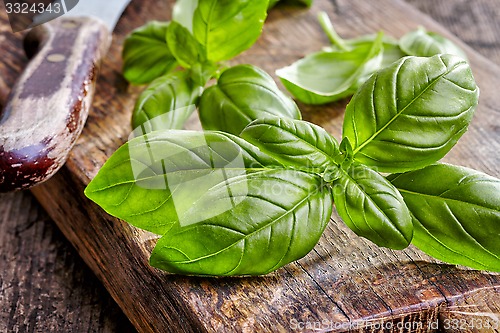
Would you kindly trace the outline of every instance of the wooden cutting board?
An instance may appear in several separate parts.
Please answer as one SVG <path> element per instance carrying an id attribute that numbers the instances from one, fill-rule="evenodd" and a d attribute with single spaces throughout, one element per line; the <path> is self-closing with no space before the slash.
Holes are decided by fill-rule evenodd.
<path id="1" fill-rule="evenodd" d="M 319 244 L 308 256 L 268 276 L 249 278 L 200 278 L 171 275 L 149 267 L 147 261 L 156 240 L 150 235 L 109 216 L 83 196 L 83 190 L 109 156 L 126 140 L 130 131 L 130 115 L 136 98 L 141 88 L 129 86 L 121 75 L 121 47 L 125 34 L 152 19 L 169 20 L 173 1 L 134 0 L 116 28 L 114 42 L 102 68 L 97 93 L 87 125 L 64 168 L 50 181 L 32 191 L 137 328 L 143 332 L 242 331 L 311 331 L 315 329 L 341 331 L 350 325 L 354 332 L 367 325 L 376 330 L 376 322 L 415 324 L 415 332 L 434 329 L 438 319 L 443 331 L 449 326 L 446 320 L 454 318 L 481 319 L 481 312 L 500 314 L 500 275 L 441 264 L 412 247 L 402 251 L 392 251 L 379 248 L 353 234 L 335 214 Z M 362 0 L 315 0 L 313 8 L 278 7 L 271 12 L 262 37 L 253 48 L 238 58 L 234 63 L 253 63 L 270 72 L 328 44 L 316 21 L 317 11 L 328 11 L 341 37 L 354 37 L 381 29 L 397 38 L 420 25 L 450 36 L 440 26 L 399 0 L 366 1 Z M 496 98 L 496 90 L 500 85 L 500 69 L 465 46 L 481 92 L 480 104 L 470 130 L 448 156 L 446 161 L 466 165 L 500 178 L 500 102 Z M 339 138 L 345 101 L 324 107 L 302 107 L 305 119 L 321 125 Z M 16 43 L 2 40 L 9 51 L 1 61 L 9 68 L 22 59 Z M 2 12 L 0 29 L 7 29 L 6 18 Z M 0 86 L 0 97 L 4 97 L 9 88 Z M 5 70 L 13 78 L 18 74 L 13 70 Z M 194 119 L 189 127 L 200 128 Z"/>

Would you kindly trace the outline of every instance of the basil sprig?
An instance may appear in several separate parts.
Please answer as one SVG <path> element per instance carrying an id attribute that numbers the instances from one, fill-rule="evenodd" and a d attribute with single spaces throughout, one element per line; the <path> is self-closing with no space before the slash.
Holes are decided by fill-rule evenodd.
<path id="1" fill-rule="evenodd" d="M 124 66 L 123 70 L 125 78 L 135 84 L 152 83 L 140 96 L 133 115 L 132 124 L 139 134 L 154 130 L 182 128 L 183 124 L 189 114 L 185 111 L 193 112 L 205 86 L 210 79 L 218 77 L 224 66 L 222 62 L 231 59 L 253 45 L 261 33 L 264 21 L 267 15 L 268 0 L 237 0 L 231 1 L 203 0 L 180 0 L 175 4 L 172 22 L 151 22 L 138 29 L 126 38 L 123 52 Z M 159 105 L 154 111 L 144 109 L 145 101 Z M 177 109 L 183 109 L 180 117 L 177 113 Z M 297 108 L 295 117 L 300 117 Z M 164 121 L 164 119 L 175 119 L 175 121 Z M 273 87 L 280 95 L 279 89 Z M 165 115 L 172 112 L 177 114 Z M 161 118 L 156 120 L 153 116 Z"/>
<path id="2" fill-rule="evenodd" d="M 405 35 L 399 41 L 384 35 L 382 31 L 377 35 L 368 35 L 352 39 L 344 40 L 338 35 L 326 13 L 322 12 L 317 16 L 321 26 L 328 37 L 332 45 L 319 52 L 311 54 L 289 66 L 277 70 L 276 73 L 286 88 L 297 100 L 306 104 L 325 104 L 347 97 L 352 96 L 359 86 L 365 82 L 368 77 L 376 71 L 386 67 L 406 56 L 414 56 L 429 57 L 440 54 L 453 54 L 467 60 L 465 53 L 455 44 L 439 34 L 432 32 L 428 32 L 422 27 Z"/>
<path id="3" fill-rule="evenodd" d="M 500 272 L 499 226 L 500 222 L 500 180 L 469 169 L 437 163 L 452 148 L 467 129 L 477 105 L 479 92 L 467 61 L 458 56 L 441 54 L 430 57 L 404 57 L 398 42 L 381 34 L 344 41 L 337 35 L 324 14 L 321 21 L 332 42 L 330 49 L 313 55 L 280 72 L 285 85 L 302 101 L 319 104 L 355 93 L 347 107 L 341 144 L 321 127 L 302 120 L 299 110 L 293 101 L 282 93 L 269 75 L 257 67 L 245 65 L 226 68 L 220 63 L 250 47 L 260 33 L 268 2 L 241 0 L 223 6 L 215 0 L 179 0 L 174 9 L 173 22 L 160 25 L 164 41 L 133 32 L 125 46 L 125 75 L 138 82 L 153 81 L 138 100 L 133 117 L 136 136 L 113 154 L 85 190 L 85 194 L 110 214 L 160 236 L 150 259 L 151 265 L 173 273 L 222 276 L 266 274 L 306 255 L 319 240 L 330 219 L 333 203 L 343 221 L 357 234 L 383 247 L 402 250 L 411 243 L 440 260 Z M 421 31 L 404 37 L 401 42 L 417 53 L 424 49 L 444 50 L 435 44 L 449 44 L 434 35 Z M 146 70 L 144 78 L 139 75 L 143 69 L 134 61 L 148 50 L 148 42 L 159 48 L 167 64 Z M 205 132 L 178 131 L 197 105 Z M 151 31 L 158 37 L 157 23 L 138 32 Z M 184 68 L 179 71 L 169 72 L 174 62 Z M 329 69 L 330 62 L 343 64 L 342 68 Z M 215 78 L 216 82 L 204 91 L 207 81 Z M 154 62 L 157 58 L 153 51 L 147 60 Z M 137 53 L 129 46 L 138 43 Z M 380 173 L 395 172 L 387 177 Z"/>

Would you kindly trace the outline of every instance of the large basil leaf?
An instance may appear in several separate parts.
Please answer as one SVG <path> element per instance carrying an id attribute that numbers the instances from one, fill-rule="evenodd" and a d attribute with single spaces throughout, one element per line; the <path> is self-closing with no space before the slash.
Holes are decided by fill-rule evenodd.
<path id="1" fill-rule="evenodd" d="M 239 65 L 225 70 L 220 77 L 217 84 L 205 90 L 200 100 L 199 107 L 200 120 L 205 130 L 220 130 L 237 135 L 253 120 L 271 115 L 296 119 L 301 119 L 301 114 L 294 101 L 280 91 L 273 79 L 266 72 L 252 65 Z"/>
<path id="2" fill-rule="evenodd" d="M 282 163 L 297 169 L 312 172 L 317 172 L 322 173 L 329 168 L 335 168 L 336 166 L 334 159 L 339 153 L 339 147 L 337 141 L 327 132 L 323 128 L 305 121 L 274 117 L 259 119 L 253 122 L 241 133 L 241 137 L 253 144 Z"/>
<path id="3" fill-rule="evenodd" d="M 198 5 L 198 0 L 177 0 L 173 8 L 172 16 L 172 20 L 180 24 L 186 28 L 190 33 L 193 33 L 193 19 L 194 13 Z"/>
<path id="4" fill-rule="evenodd" d="M 155 79 L 167 73 L 176 67 L 177 63 L 170 50 L 166 40 L 166 36 L 169 24 L 168 22 L 151 21 L 147 24 L 135 30 L 125 39 L 122 56 L 123 60 L 123 73 L 125 78 L 130 82 L 136 84 L 142 84 L 149 83 Z"/>
<path id="5" fill-rule="evenodd" d="M 137 227 L 162 235 L 176 223 L 180 223 L 201 221 L 220 214 L 234 205 L 240 199 L 229 196 L 232 191 L 229 179 L 247 179 L 247 173 L 257 173 L 281 166 L 278 162 L 264 154 L 249 143 L 226 134 L 213 132 L 204 133 L 200 132 L 170 130 L 171 131 L 157 131 L 131 140 L 112 155 L 86 189 L 85 194 L 110 214 L 126 221 Z M 204 201 L 200 198 L 214 198 L 215 193 L 221 194 L 223 184 L 228 184 L 226 188 L 226 198 L 219 197 L 217 203 Z M 219 192 L 212 191 L 215 187 L 219 188 Z"/>
<path id="6" fill-rule="evenodd" d="M 469 66 L 465 60 L 456 56 L 448 55 L 438 55 L 430 58 L 406 57 L 373 75 L 357 92 L 347 107 L 343 129 L 343 136 L 348 138 L 352 145 L 355 160 L 364 164 L 376 167 L 383 172 L 402 172 L 421 168 L 439 160 L 451 149 L 467 129 L 477 105 L 479 92 Z"/>
<path id="7" fill-rule="evenodd" d="M 430 165 L 423 169 L 388 177 L 391 181 L 400 191 L 413 216 L 415 228 L 414 237 L 412 243 L 423 251 L 436 258 L 450 263 L 464 265 L 479 269 L 484 269 L 492 271 L 500 271 L 500 180 L 471 169 L 444 164 Z"/>
<path id="8" fill-rule="evenodd" d="M 132 125 L 134 129 L 138 129 L 141 135 L 152 131 L 164 129 L 181 129 L 188 118 L 196 108 L 195 103 L 202 91 L 201 87 L 193 83 L 186 72 L 174 72 L 159 78 L 152 82 L 150 86 L 139 96 L 134 109 L 132 117 Z"/>
<path id="9" fill-rule="evenodd" d="M 189 30 L 173 20 L 169 26 L 166 37 L 172 53 L 176 59 L 183 67 L 188 68 L 192 67 L 193 65 L 206 62 L 206 53 L 205 49 L 192 35 Z"/>
<path id="10" fill-rule="evenodd" d="M 416 56 L 424 56 L 428 57 L 439 54 L 453 54 L 467 60 L 467 57 L 462 49 L 446 38 L 434 32 L 427 32 L 422 26 L 416 30 L 406 34 L 400 40 L 399 46 L 406 54 Z"/>
<path id="11" fill-rule="evenodd" d="M 320 177 L 294 170 L 276 170 L 268 169 L 263 171 L 249 172 L 238 177 L 227 178 L 227 184 L 218 184 L 213 187 L 206 198 L 200 198 L 212 207 L 217 207 L 219 199 L 227 196 L 226 186 L 230 187 L 231 191 L 230 195 L 236 202 L 233 208 L 217 216 L 195 223 L 177 224 L 160 239 L 153 252 L 150 261 L 151 265 L 170 272 L 185 274 L 226 276 L 231 275 L 257 275 L 269 273 L 292 261 L 299 259 L 311 251 L 318 241 L 330 219 L 332 204 L 330 189 L 324 185 Z"/>
<path id="12" fill-rule="evenodd" d="M 411 217 L 401 195 L 393 185 L 378 173 L 364 165 L 354 164 L 350 168 L 344 170 L 340 178 L 334 182 L 333 191 L 335 205 L 339 215 L 348 226 L 358 235 L 366 238 L 380 246 L 396 249 L 402 249 L 408 246 L 412 238 L 413 228 Z"/>
<path id="13" fill-rule="evenodd" d="M 382 34 L 372 43 L 361 44 L 349 51 L 336 51 L 328 52 L 322 51 L 309 55 L 289 66 L 276 71 L 285 87 L 289 90 L 296 99 L 307 104 L 323 104 L 335 101 L 351 95 L 355 92 L 362 80 L 360 79 L 372 73 L 380 68 L 383 53 L 382 40 Z"/>
<path id="14" fill-rule="evenodd" d="M 197 40 L 206 48 L 208 60 L 215 62 L 231 59 L 253 45 L 260 35 L 267 13 L 268 0 L 199 0 L 198 6 L 194 13 L 193 24 L 193 33 Z"/>

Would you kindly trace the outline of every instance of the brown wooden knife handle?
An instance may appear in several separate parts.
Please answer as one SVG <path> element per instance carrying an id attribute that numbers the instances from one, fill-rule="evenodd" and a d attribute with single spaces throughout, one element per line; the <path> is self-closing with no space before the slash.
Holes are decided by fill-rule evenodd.
<path id="1" fill-rule="evenodd" d="M 106 53 L 109 47 L 111 35 L 104 23 L 94 18 L 67 18 L 63 17 L 33 29 L 26 37 L 25 46 L 29 57 L 34 44 L 38 50 L 13 88 L 5 107 L 0 116 L 0 192 L 4 192 L 29 188 L 50 178 L 65 162 L 71 149 L 83 129 L 94 94 L 97 72 L 102 58 Z"/>

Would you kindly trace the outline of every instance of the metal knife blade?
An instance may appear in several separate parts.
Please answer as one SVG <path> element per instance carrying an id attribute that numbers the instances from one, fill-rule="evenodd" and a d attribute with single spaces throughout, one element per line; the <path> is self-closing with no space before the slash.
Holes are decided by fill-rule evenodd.
<path id="1" fill-rule="evenodd" d="M 110 31 L 113 31 L 117 23 L 123 12 L 128 5 L 131 0 L 80 0 L 76 6 L 65 15 L 66 17 L 77 16 L 90 16 L 98 18 L 104 22 L 107 26 Z M 60 1 L 64 3 L 65 0 Z"/>

